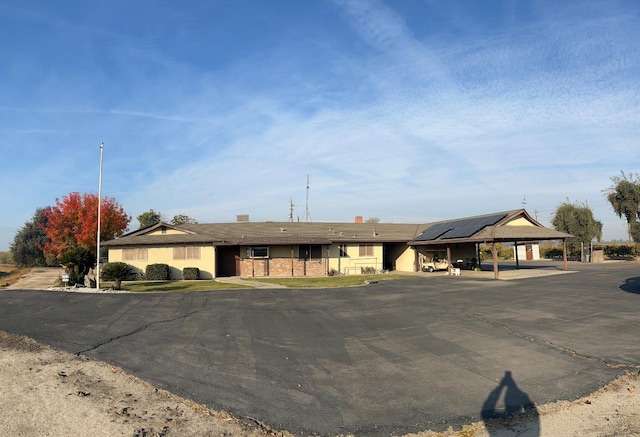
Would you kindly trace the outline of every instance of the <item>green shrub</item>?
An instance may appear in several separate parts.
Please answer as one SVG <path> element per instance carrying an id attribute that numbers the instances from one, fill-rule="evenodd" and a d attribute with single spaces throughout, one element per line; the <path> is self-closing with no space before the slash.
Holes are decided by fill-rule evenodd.
<path id="1" fill-rule="evenodd" d="M 169 279 L 170 275 L 170 270 L 168 265 L 159 263 L 157 264 L 151 264 L 146 267 L 145 274 L 145 278 L 148 280 L 162 280 L 164 281 Z"/>
<path id="2" fill-rule="evenodd" d="M 640 256 L 640 244 L 638 243 L 634 244 L 631 243 L 627 244 L 609 244 L 604 246 L 604 252 L 607 257 L 635 257 Z"/>
<path id="3" fill-rule="evenodd" d="M 513 245 L 508 247 L 503 247 L 499 249 L 498 253 L 498 257 L 499 259 L 508 260 L 514 259 L 514 249 Z"/>
<path id="4" fill-rule="evenodd" d="M 541 258 L 550 259 L 555 259 L 563 257 L 563 253 L 562 246 L 558 244 L 549 243 L 541 244 L 539 249 Z"/>
<path id="5" fill-rule="evenodd" d="M 514 258 L 513 246 L 504 247 L 502 243 L 496 243 L 497 255 L 499 259 L 509 260 Z M 492 248 L 491 244 L 482 244 L 480 247 L 480 256 L 481 260 L 493 260 Z"/>
<path id="6" fill-rule="evenodd" d="M 62 253 L 59 257 L 59 262 L 67 268 L 69 275 L 69 284 L 83 284 L 85 276 L 95 264 L 96 260 L 95 253 L 86 248 L 77 246 L 69 249 Z"/>
<path id="7" fill-rule="evenodd" d="M 182 276 L 183 280 L 198 280 L 200 271 L 199 268 L 193 267 L 187 267 L 183 269 Z"/>

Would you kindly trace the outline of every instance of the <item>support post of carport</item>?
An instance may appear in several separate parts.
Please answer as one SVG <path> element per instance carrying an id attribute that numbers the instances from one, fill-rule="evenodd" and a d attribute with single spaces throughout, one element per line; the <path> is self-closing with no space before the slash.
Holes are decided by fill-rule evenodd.
<path id="1" fill-rule="evenodd" d="M 214 253 L 212 270 L 213 274 L 213 278 L 214 280 L 217 276 L 217 266 L 218 250 L 217 246 L 214 243 L 213 245 L 213 253 Z"/>
<path id="2" fill-rule="evenodd" d="M 293 277 L 295 276 L 294 271 L 294 247 L 292 244 L 290 247 L 291 265 L 291 277 Z"/>
<path id="3" fill-rule="evenodd" d="M 451 275 L 452 273 L 451 253 L 450 245 L 447 245 L 447 257 L 448 265 L 447 269 L 448 271 L 448 275 Z"/>
<path id="4" fill-rule="evenodd" d="M 494 275 L 494 279 L 498 279 L 499 277 L 498 264 L 498 258 L 497 249 L 495 241 L 493 241 L 492 244 L 492 251 L 493 263 Z"/>
<path id="5" fill-rule="evenodd" d="M 517 239 L 514 243 L 515 257 L 516 265 L 516 269 L 519 269 L 519 263 L 518 246 L 518 242 Z"/>
<path id="6" fill-rule="evenodd" d="M 566 243 L 566 239 L 563 239 L 563 256 L 564 270 L 566 271 L 568 270 L 567 251 Z"/>

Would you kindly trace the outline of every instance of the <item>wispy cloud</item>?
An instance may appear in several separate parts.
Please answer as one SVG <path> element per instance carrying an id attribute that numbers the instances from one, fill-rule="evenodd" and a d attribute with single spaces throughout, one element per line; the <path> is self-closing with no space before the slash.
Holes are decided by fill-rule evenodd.
<path id="1" fill-rule="evenodd" d="M 567 198 L 590 201 L 611 230 L 620 233 L 600 191 L 619 170 L 640 163 L 638 136 L 640 117 L 637 8 L 622 7 L 592 14 L 586 6 L 578 13 L 542 3 L 511 8 L 498 1 L 491 19 L 505 23 L 491 26 L 463 8 L 418 3 L 409 5 L 378 1 L 337 0 L 330 5 L 313 3 L 305 13 L 292 3 L 290 17 L 267 9 L 253 11 L 243 18 L 253 40 L 231 30 L 224 40 L 192 14 L 194 4 L 179 14 L 161 9 L 152 11 L 144 29 L 136 30 L 137 22 L 108 21 L 106 15 L 84 11 L 85 21 L 43 7 L 21 20 L 69 31 L 74 40 L 67 40 L 63 31 L 54 33 L 56 40 L 69 45 L 65 59 L 78 58 L 70 67 L 51 58 L 51 64 L 36 73 L 37 43 L 30 51 L 8 55 L 25 69 L 9 74 L 0 89 L 0 148 L 11 151 L 0 165 L 0 184 L 6 185 L 19 176 L 25 179 L 9 202 L 19 206 L 9 219 L 19 227 L 36 209 L 71 191 L 96 191 L 99 141 L 106 142 L 104 189 L 135 216 L 151 208 L 169 215 L 186 213 L 202 221 L 232 221 L 237 213 L 248 213 L 256 220 L 286 220 L 290 198 L 303 209 L 306 174 L 311 176 L 310 202 L 313 220 L 351 220 L 354 215 L 377 216 L 385 220 L 424 221 L 519 207 L 526 193 L 529 209 L 538 209 L 546 220 L 557 203 Z M 218 14 L 241 13 L 232 6 L 210 6 Z M 425 21 L 414 20 L 403 7 L 419 8 Z M 120 20 L 127 19 L 120 12 L 111 11 Z M 173 27 L 155 25 L 172 21 Z"/>

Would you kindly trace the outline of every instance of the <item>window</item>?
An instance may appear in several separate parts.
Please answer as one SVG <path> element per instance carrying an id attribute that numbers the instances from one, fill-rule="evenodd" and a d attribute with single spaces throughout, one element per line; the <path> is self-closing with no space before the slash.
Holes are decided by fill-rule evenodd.
<path id="1" fill-rule="evenodd" d="M 200 254 L 200 247 L 173 247 L 173 259 L 176 260 L 200 259 L 201 255 Z"/>
<path id="2" fill-rule="evenodd" d="M 359 256 L 362 257 L 372 257 L 374 254 L 373 248 L 373 244 L 360 244 L 359 247 Z"/>
<path id="3" fill-rule="evenodd" d="M 147 248 L 134 248 L 130 249 L 122 249 L 122 261 L 147 261 Z"/>
<path id="4" fill-rule="evenodd" d="M 348 257 L 347 252 L 347 245 L 345 244 L 340 244 L 339 247 L 339 257 Z"/>
<path id="5" fill-rule="evenodd" d="M 322 245 L 299 245 L 299 259 L 322 259 Z"/>
<path id="6" fill-rule="evenodd" d="M 249 248 L 249 257 L 252 258 L 268 258 L 269 256 L 269 248 L 267 247 L 253 247 Z"/>

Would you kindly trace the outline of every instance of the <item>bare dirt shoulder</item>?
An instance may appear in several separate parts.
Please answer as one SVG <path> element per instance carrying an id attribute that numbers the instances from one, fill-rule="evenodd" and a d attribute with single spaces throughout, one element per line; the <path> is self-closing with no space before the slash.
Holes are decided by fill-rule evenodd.
<path id="1" fill-rule="evenodd" d="M 0 264 L 0 289 L 5 288 L 10 285 L 18 281 L 21 277 L 29 272 L 30 268 L 24 268 L 18 267 L 14 265 L 4 264 Z"/>
<path id="2" fill-rule="evenodd" d="M 538 406 L 536 415 L 520 416 L 487 424 L 480 422 L 467 425 L 460 430 L 451 429 L 441 433 L 426 432 L 407 435 L 403 437 L 584 437 L 594 437 L 615 436 L 636 437 L 640 436 L 640 373 L 631 371 L 589 396 L 572 401 L 560 401 Z"/>
<path id="3" fill-rule="evenodd" d="M 261 427 L 259 423 L 243 422 L 224 413 L 214 411 L 165 391 L 160 390 L 114 366 L 55 350 L 22 336 L 12 335 L 0 331 L 0 403 L 3 407 L 3 419 L 0 423 L 0 435 L 34 435 L 155 436 L 181 435 L 204 436 L 238 436 L 253 437 L 288 434 L 276 433 Z"/>

